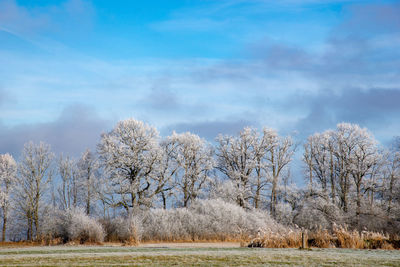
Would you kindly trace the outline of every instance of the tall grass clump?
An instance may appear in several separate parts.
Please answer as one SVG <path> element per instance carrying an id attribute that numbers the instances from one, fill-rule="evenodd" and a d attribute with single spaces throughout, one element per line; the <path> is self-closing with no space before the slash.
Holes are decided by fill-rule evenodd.
<path id="1" fill-rule="evenodd" d="M 280 248 L 287 248 L 300 247 L 301 243 L 301 233 L 298 229 L 281 226 L 277 228 L 273 229 L 261 229 L 257 236 L 251 240 L 248 246 L 251 247 Z"/>
<path id="2" fill-rule="evenodd" d="M 397 244 L 396 240 L 389 238 L 389 236 L 378 232 L 350 230 L 347 226 L 340 226 L 334 225 L 332 229 L 330 230 L 320 228 L 312 231 L 303 231 L 298 228 L 284 227 L 283 226 L 277 231 L 268 230 L 263 229 L 258 236 L 251 240 L 249 247 L 287 248 L 291 247 L 293 248 L 301 246 L 301 239 L 302 233 L 306 234 L 308 240 L 307 244 L 309 247 L 328 248 L 335 248 L 370 249 L 394 249 Z"/>
<path id="3" fill-rule="evenodd" d="M 364 241 L 361 234 L 356 230 L 350 230 L 345 226 L 338 226 L 333 228 L 333 234 L 336 238 L 337 247 L 344 248 L 355 248 L 360 249 L 364 248 Z"/>

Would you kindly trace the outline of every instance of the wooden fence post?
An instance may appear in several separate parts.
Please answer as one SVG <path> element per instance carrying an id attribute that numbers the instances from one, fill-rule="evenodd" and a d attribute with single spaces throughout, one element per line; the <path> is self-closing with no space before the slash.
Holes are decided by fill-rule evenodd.
<path id="1" fill-rule="evenodd" d="M 307 247 L 306 238 L 307 240 L 306 235 L 306 234 L 303 230 L 302 232 L 302 247 L 300 248 L 304 249 Z"/>

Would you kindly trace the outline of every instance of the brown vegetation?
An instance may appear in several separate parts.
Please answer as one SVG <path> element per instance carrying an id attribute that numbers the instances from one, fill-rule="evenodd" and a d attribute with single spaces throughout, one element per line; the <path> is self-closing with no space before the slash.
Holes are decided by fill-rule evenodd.
<path id="1" fill-rule="evenodd" d="M 319 229 L 308 233 L 308 247 L 327 248 L 341 248 L 364 249 L 400 249 L 400 240 L 398 236 L 390 236 L 377 232 L 350 230 L 346 227 L 340 226 L 335 226 L 331 231 Z M 295 230 L 274 232 L 270 231 L 266 231 L 261 234 L 250 242 L 249 247 L 281 248 L 290 248 L 301 247 L 301 230 L 293 229 Z"/>

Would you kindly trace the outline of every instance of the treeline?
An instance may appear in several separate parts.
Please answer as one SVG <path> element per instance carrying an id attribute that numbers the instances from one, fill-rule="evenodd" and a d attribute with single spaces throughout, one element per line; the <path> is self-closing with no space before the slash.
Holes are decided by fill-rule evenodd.
<path id="1" fill-rule="evenodd" d="M 380 146 L 369 131 L 354 124 L 344 123 L 338 124 L 336 129 L 312 135 L 302 144 L 304 177 L 307 186 L 299 188 L 292 181 L 290 165 L 296 149 L 300 148 L 290 136 L 281 136 L 273 129 L 244 128 L 237 136 L 219 135 L 212 145 L 193 133 L 174 133 L 162 139 L 156 129 L 140 121 L 128 119 L 120 122 L 109 132 L 103 134 L 95 152 L 87 150 L 77 159 L 64 155 L 55 155 L 48 144 L 28 142 L 25 146 L 17 163 L 10 154 L 0 155 L 0 204 L 2 223 L 2 240 L 42 240 L 46 238 L 58 238 L 65 242 L 72 240 L 90 241 L 138 239 L 141 235 L 144 239 L 171 240 L 194 238 L 199 239 L 215 236 L 227 239 L 231 236 L 250 235 L 260 231 L 257 227 L 282 229 L 283 225 L 308 229 L 332 229 L 340 225 L 359 230 L 382 231 L 386 233 L 397 233 L 400 229 L 400 146 L 389 149 Z M 198 230 L 192 228 L 202 217 L 207 218 Z M 236 219 L 233 224 L 223 219 L 225 215 Z M 221 207 L 231 207 L 231 211 L 216 207 Z M 224 230 L 224 225 L 233 231 Z M 217 224 L 206 224 L 214 220 Z"/>

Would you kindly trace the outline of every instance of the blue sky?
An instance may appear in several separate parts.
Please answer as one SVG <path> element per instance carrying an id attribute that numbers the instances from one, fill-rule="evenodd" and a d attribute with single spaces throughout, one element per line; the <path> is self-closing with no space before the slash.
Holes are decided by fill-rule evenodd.
<path id="1" fill-rule="evenodd" d="M 277 129 L 283 134 L 295 133 L 300 140 L 312 133 L 330 128 L 343 121 L 356 123 L 369 128 L 382 143 L 387 143 L 400 132 L 400 1 L 261 0 L 141 1 L 90 1 L 78 0 L 56 1 L 26 1 L 0 0 L 0 152 L 18 153 L 27 140 L 46 141 L 57 151 L 77 155 L 88 146 L 93 148 L 103 131 L 108 131 L 118 120 L 131 117 L 143 120 L 157 127 L 164 136 L 173 131 L 192 131 L 211 141 L 219 133 L 234 134 L 245 126 L 267 126 Z"/>

